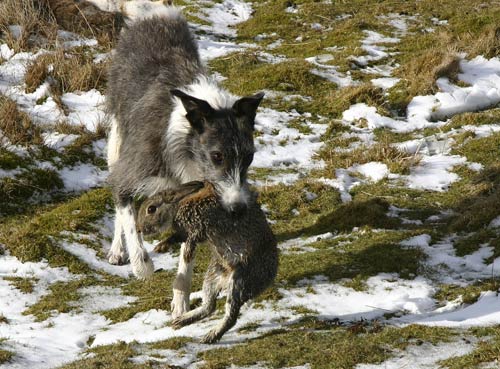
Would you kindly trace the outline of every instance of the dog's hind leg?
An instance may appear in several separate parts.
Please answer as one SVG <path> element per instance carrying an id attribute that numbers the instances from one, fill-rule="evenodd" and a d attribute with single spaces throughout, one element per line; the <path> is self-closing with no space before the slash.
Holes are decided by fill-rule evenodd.
<path id="1" fill-rule="evenodd" d="M 223 335 L 227 331 L 235 325 L 239 314 L 240 309 L 244 302 L 241 298 L 241 292 L 238 287 L 238 285 L 241 281 L 236 277 L 237 271 L 235 271 L 229 279 L 228 293 L 225 308 L 225 313 L 221 322 L 204 336 L 201 341 L 203 343 L 213 343 L 219 340 Z"/>
<path id="2" fill-rule="evenodd" d="M 171 304 L 172 316 L 174 319 L 189 311 L 189 299 L 191 287 L 191 282 L 194 265 L 194 259 L 189 262 L 186 262 L 186 244 L 182 242 L 180 253 L 177 274 L 173 284 L 173 298 Z"/>
<path id="3" fill-rule="evenodd" d="M 202 305 L 176 318 L 172 322 L 172 327 L 175 329 L 191 324 L 208 316 L 215 311 L 217 297 L 222 288 L 221 283 L 221 279 L 223 279 L 223 269 L 220 265 L 213 261 L 212 261 L 205 276 L 202 289 Z"/>
<path id="4" fill-rule="evenodd" d="M 127 203 L 122 206 L 117 206 L 117 214 L 118 220 L 121 224 L 133 272 L 136 277 L 140 279 L 146 278 L 153 274 L 154 270 L 153 263 L 143 245 L 142 240 L 136 229 L 136 219 L 134 209 L 131 203 Z"/>

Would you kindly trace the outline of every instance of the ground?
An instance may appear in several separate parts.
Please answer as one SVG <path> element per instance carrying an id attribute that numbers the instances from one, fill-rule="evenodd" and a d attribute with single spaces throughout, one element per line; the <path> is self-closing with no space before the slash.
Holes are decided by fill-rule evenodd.
<path id="1" fill-rule="evenodd" d="M 388 1 L 236 0 L 178 1 L 195 32 L 203 59 L 218 82 L 237 96 L 263 91 L 267 94 L 257 117 L 255 140 L 258 149 L 249 175 L 280 244 L 280 268 L 275 284 L 243 309 L 237 324 L 215 345 L 198 344 L 200 338 L 222 317 L 223 298 L 216 316 L 176 331 L 170 327 L 171 286 L 178 258 L 178 246 L 163 255 L 153 252 L 157 239 L 147 243 L 157 270 L 150 280 L 140 281 L 131 276 L 130 265 L 112 266 L 105 260 L 113 232 L 113 210 L 105 163 L 107 123 L 104 110 L 107 62 L 122 25 L 145 14 L 164 12 L 163 2 L 108 0 L 93 0 L 75 7 L 73 0 L 2 0 L 0 10 L 0 368 L 358 368 L 495 368 L 500 366 L 500 258 L 500 106 L 500 3 L 496 1 Z M 199 291 L 210 253 L 200 246 L 196 262 L 193 291 Z M 199 304 L 199 293 L 192 294 L 192 306 Z"/>

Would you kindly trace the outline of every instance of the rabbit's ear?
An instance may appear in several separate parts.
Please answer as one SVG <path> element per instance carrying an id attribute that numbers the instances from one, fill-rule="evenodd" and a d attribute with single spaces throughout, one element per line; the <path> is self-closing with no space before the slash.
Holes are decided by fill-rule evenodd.
<path id="1" fill-rule="evenodd" d="M 193 182 L 188 182 L 178 187 L 174 192 L 174 197 L 173 201 L 179 201 L 188 196 L 197 192 L 203 188 L 204 187 L 204 183 L 200 181 L 191 181 Z"/>

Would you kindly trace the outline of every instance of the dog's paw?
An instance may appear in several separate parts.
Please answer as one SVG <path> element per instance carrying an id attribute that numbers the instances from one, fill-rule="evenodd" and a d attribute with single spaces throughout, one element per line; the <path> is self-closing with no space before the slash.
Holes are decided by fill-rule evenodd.
<path id="1" fill-rule="evenodd" d="M 115 265 L 123 265 L 128 263 L 129 261 L 128 256 L 125 251 L 113 252 L 110 250 L 107 255 L 108 261 L 110 264 Z"/>
<path id="2" fill-rule="evenodd" d="M 220 340 L 221 337 L 216 330 L 211 330 L 199 341 L 202 343 L 207 344 L 211 344 L 216 342 Z"/>
<path id="3" fill-rule="evenodd" d="M 172 316 L 175 320 L 181 317 L 181 316 L 189 311 L 189 295 L 179 290 L 174 290 L 173 298 L 171 304 L 171 308 Z"/>
<path id="4" fill-rule="evenodd" d="M 134 275 L 139 279 L 145 279 L 151 276 L 154 272 L 154 264 L 149 256 L 145 250 L 140 257 L 137 257 L 131 261 L 132 263 L 132 270 Z"/>

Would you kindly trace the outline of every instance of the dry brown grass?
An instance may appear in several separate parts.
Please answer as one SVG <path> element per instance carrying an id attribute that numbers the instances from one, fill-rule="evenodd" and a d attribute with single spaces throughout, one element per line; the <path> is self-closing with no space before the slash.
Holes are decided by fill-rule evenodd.
<path id="1" fill-rule="evenodd" d="M 106 62 L 94 63 L 92 54 L 83 48 L 77 48 L 70 51 L 66 51 L 59 49 L 54 52 L 41 55 L 28 66 L 25 78 L 26 88 L 26 92 L 32 92 L 49 77 L 52 95 L 56 98 L 66 92 L 79 91 L 86 91 L 95 88 L 103 91 L 105 87 L 106 77 Z"/>
<path id="2" fill-rule="evenodd" d="M 40 47 L 51 48 L 56 40 L 58 28 L 77 33 L 89 37 L 95 37 L 104 49 L 110 50 L 124 23 L 121 13 L 111 13 L 102 11 L 93 4 L 83 1 L 78 3 L 73 0 L 0 0 L 0 37 L 12 48 L 16 51 L 29 51 Z M 13 25 L 19 25 L 23 30 L 20 37 L 16 38 L 8 27 Z"/>
<path id="3" fill-rule="evenodd" d="M 50 11 L 59 26 L 66 30 L 87 36 L 97 38 L 99 41 L 106 42 L 116 38 L 124 22 L 123 16 L 119 13 L 112 13 L 103 11 L 93 4 L 85 1 L 77 2 L 73 0 L 40 0 L 44 7 Z"/>
<path id="4" fill-rule="evenodd" d="M 15 102 L 5 97 L 0 96 L 0 129 L 3 135 L 9 139 L 12 144 L 28 145 L 31 144 L 40 144 L 42 141 L 40 128 L 34 124 L 26 113 L 20 111 Z"/>
<path id="5" fill-rule="evenodd" d="M 28 50 L 48 44 L 55 40 L 57 33 L 57 26 L 47 9 L 41 7 L 33 0 L 2 0 L 0 3 L 0 37 L 4 39 L 7 44 L 16 51 Z M 22 30 L 20 37 L 16 38 L 8 27 L 12 25 L 17 25 L 21 26 Z"/>

